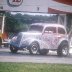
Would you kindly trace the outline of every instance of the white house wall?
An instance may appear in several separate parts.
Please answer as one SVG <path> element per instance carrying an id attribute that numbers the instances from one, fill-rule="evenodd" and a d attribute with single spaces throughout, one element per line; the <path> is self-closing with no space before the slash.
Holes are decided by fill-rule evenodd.
<path id="1" fill-rule="evenodd" d="M 45 13 L 48 13 L 49 12 L 49 9 L 54 9 L 54 10 L 63 11 L 63 12 L 69 12 L 69 13 L 72 13 L 72 5 L 68 5 L 63 3 L 59 3 L 60 2 L 54 1 L 54 0 L 23 0 L 22 4 L 18 6 L 11 6 L 9 5 L 8 0 L 0 0 L 0 11 L 3 11 L 4 10 L 5 11 L 45 12 Z M 10 1 L 13 1 L 13 0 L 10 0 Z M 68 0 L 65 1 L 68 1 Z M 20 1 L 20 0 L 19 0 Z M 21 1 L 22 1 L 22 0 Z M 17 4 L 17 3 L 16 4 Z"/>

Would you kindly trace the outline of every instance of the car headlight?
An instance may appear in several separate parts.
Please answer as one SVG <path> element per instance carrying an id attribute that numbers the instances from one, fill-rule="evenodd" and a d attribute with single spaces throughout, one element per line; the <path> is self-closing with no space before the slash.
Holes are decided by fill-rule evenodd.
<path id="1" fill-rule="evenodd" d="M 16 41 L 17 37 L 18 36 L 16 36 L 12 38 L 11 41 Z"/>

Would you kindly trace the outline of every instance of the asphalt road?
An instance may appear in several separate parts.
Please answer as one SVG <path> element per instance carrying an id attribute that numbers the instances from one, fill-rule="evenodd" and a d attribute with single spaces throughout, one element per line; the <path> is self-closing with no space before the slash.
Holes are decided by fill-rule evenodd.
<path id="1" fill-rule="evenodd" d="M 18 53 L 14 54 L 10 52 L 9 48 L 0 48 L 0 62 L 26 62 L 39 63 L 52 63 L 65 64 L 72 64 L 72 54 L 71 52 L 69 57 L 58 57 L 56 53 L 57 52 L 52 52 L 50 51 L 48 55 L 42 56 L 44 55 L 30 55 L 28 51 L 19 51 Z"/>

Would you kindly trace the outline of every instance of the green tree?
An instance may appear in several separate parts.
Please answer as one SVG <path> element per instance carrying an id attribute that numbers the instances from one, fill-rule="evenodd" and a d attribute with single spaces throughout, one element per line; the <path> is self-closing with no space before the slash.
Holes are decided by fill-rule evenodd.
<path id="1" fill-rule="evenodd" d="M 6 17 L 5 21 L 6 19 L 5 26 L 5 31 L 14 32 L 15 30 L 15 25 L 19 23 L 17 21 L 11 13 L 6 13 Z"/>

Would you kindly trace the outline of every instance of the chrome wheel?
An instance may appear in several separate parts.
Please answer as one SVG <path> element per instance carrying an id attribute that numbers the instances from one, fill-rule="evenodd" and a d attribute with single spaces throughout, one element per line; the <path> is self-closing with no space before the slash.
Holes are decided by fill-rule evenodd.
<path id="1" fill-rule="evenodd" d="M 32 53 L 35 54 L 38 52 L 38 49 L 36 45 L 33 45 L 31 48 Z"/>
<path id="2" fill-rule="evenodd" d="M 29 46 L 29 50 L 30 54 L 37 54 L 39 51 L 39 47 L 38 43 L 34 42 Z"/>
<path id="3" fill-rule="evenodd" d="M 62 44 L 61 44 L 58 49 L 57 52 L 58 56 L 68 56 L 69 54 L 69 48 L 68 44 L 64 44 L 66 43 Z"/>
<path id="4" fill-rule="evenodd" d="M 63 56 L 67 56 L 68 54 L 68 47 L 65 46 L 62 50 L 62 52 Z"/>

